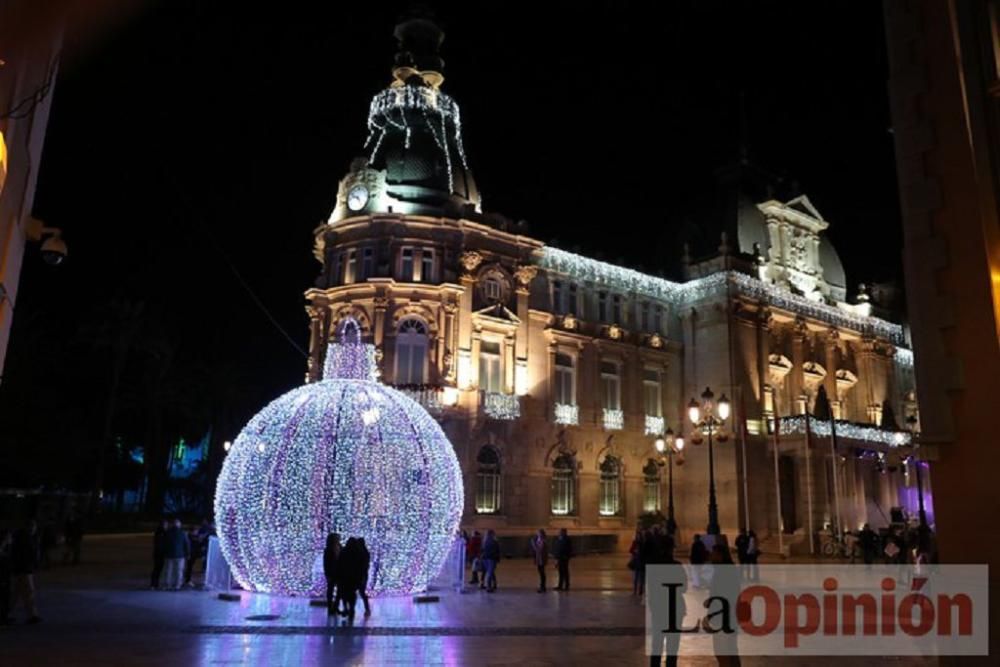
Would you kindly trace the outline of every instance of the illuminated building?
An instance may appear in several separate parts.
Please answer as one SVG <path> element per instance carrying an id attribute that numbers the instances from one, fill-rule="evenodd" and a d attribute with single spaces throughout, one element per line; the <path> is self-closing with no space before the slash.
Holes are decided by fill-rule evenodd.
<path id="1" fill-rule="evenodd" d="M 316 232 L 315 255 L 323 267 L 315 287 L 306 292 L 311 335 L 307 381 L 319 380 L 327 343 L 345 316 L 359 321 L 364 339 L 375 346 L 383 380 L 409 393 L 435 415 L 455 447 L 465 483 L 464 525 L 515 534 L 566 526 L 581 535 L 621 535 L 631 532 L 642 514 L 661 510 L 663 480 L 653 460 L 653 440 L 666 429 L 688 433 L 683 407 L 708 384 L 733 398 L 732 436 L 715 450 L 722 531 L 732 533 L 746 522 L 761 535 L 777 532 L 780 514 L 791 545 L 805 545 L 804 532 L 831 524 L 854 529 L 863 523 L 887 525 L 893 506 L 913 506 L 912 480 L 893 450 L 910 435 L 880 426 L 916 413 L 912 357 L 903 326 L 891 321 L 864 289 L 849 303 L 846 277 L 836 252 L 824 233 L 829 224 L 806 197 L 754 196 L 759 183 L 745 173 L 734 174 L 740 184 L 721 215 L 720 246 L 701 260 L 685 256 L 685 280 L 674 282 L 551 247 L 526 235 L 523 228 L 485 210 L 462 143 L 459 105 L 442 90 L 439 29 L 427 21 L 412 20 L 396 27 L 400 45 L 391 85 L 372 100 L 364 149 L 340 183 L 334 212 Z M 704 530 L 708 472 L 705 447 L 688 446 L 685 465 L 674 478 L 682 540 Z M 837 455 L 832 462 L 828 422 L 818 425 L 811 452 L 805 452 L 805 428 L 793 420 L 783 427 L 775 457 L 772 418 L 811 411 L 820 386 L 829 394 L 839 433 Z"/>

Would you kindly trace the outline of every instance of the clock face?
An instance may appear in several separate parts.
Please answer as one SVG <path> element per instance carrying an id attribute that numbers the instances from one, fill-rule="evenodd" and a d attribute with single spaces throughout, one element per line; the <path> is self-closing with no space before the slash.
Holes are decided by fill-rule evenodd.
<path id="1" fill-rule="evenodd" d="M 349 191 L 347 197 L 347 206 L 353 211 L 358 211 L 365 207 L 369 198 L 369 194 L 367 189 L 364 185 L 356 184 Z"/>

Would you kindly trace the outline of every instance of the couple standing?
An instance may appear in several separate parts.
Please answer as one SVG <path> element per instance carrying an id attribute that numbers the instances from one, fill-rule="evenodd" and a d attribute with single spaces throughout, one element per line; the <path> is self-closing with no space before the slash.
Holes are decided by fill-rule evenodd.
<path id="1" fill-rule="evenodd" d="M 557 563 L 558 575 L 558 584 L 555 590 L 569 590 L 570 582 L 568 562 L 572 555 L 572 547 L 566 529 L 562 528 L 553 545 L 552 551 Z M 545 569 L 548 558 L 548 550 L 547 539 L 544 529 L 539 529 L 531 544 L 535 562 L 539 575 L 539 584 L 538 593 L 546 593 L 546 578 Z"/>

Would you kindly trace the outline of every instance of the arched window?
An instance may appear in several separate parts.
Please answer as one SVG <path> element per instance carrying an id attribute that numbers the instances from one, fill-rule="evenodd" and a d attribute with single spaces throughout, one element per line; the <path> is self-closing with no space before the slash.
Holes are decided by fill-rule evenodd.
<path id="1" fill-rule="evenodd" d="M 396 385 L 420 385 L 427 383 L 427 365 L 428 339 L 426 325 L 420 320 L 416 318 L 406 318 L 400 322 L 396 338 L 395 372 L 394 377 Z"/>
<path id="2" fill-rule="evenodd" d="M 500 459 L 498 451 L 490 446 L 485 446 L 480 449 L 477 458 L 476 513 L 481 514 L 495 514 L 500 512 L 501 502 L 501 478 Z"/>
<path id="3" fill-rule="evenodd" d="M 575 511 L 575 459 L 569 454 L 561 454 L 553 463 L 551 498 L 551 511 L 553 515 L 572 515 Z"/>
<path id="4" fill-rule="evenodd" d="M 600 498 L 599 515 L 604 516 L 615 516 L 619 514 L 621 507 L 620 497 L 621 477 L 621 464 L 618 458 L 611 456 L 606 456 L 600 466 Z"/>
<path id="5" fill-rule="evenodd" d="M 654 460 L 649 459 L 643 469 L 643 487 L 644 491 L 643 496 L 643 511 L 649 513 L 658 512 L 661 507 L 661 490 L 660 469 Z"/>

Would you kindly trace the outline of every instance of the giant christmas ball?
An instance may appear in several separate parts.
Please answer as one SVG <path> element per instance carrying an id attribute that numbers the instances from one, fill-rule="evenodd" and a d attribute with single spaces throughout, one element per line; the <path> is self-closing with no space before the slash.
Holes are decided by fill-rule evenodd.
<path id="1" fill-rule="evenodd" d="M 375 380 L 374 347 L 359 342 L 355 340 L 330 345 L 323 380 L 294 389 L 269 404 L 249 422 L 231 446 L 218 480 L 215 509 L 220 545 L 235 579 L 248 590 L 285 594 L 319 594 L 326 588 L 321 559 L 328 533 L 339 533 L 343 543 L 350 537 L 364 537 L 372 557 L 368 590 L 374 594 L 403 594 L 422 590 L 439 574 L 455 538 L 463 506 L 462 477 L 453 447 L 435 420 L 416 401 Z"/>

